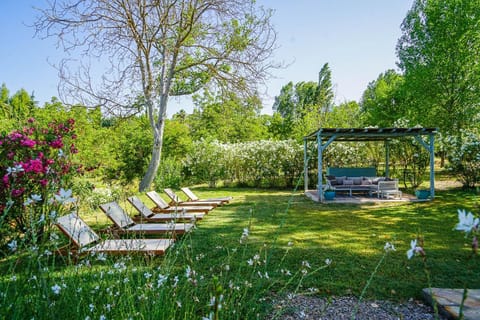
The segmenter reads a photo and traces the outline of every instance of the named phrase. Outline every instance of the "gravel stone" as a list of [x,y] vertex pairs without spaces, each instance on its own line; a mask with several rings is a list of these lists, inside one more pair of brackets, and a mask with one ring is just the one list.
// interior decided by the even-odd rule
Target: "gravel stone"
[[[293,320],[352,320],[352,314],[357,306],[358,302],[358,298],[350,296],[340,297],[331,297],[327,298],[299,295],[291,295],[286,298],[277,299],[273,302],[275,303],[274,312],[266,319]],[[406,303],[395,303],[387,301],[363,301],[358,305],[355,320],[370,320],[374,319],[389,320],[431,320],[435,319],[433,309],[419,301],[412,300]],[[439,319],[446,319],[439,316]]]

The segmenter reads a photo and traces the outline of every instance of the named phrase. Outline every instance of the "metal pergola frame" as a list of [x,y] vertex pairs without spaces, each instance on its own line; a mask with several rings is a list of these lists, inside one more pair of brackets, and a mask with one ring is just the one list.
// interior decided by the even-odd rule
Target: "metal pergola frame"
[[[335,141],[384,141],[386,150],[386,177],[389,173],[389,153],[388,140],[394,138],[413,137],[429,152],[430,158],[430,193],[432,200],[435,196],[434,183],[434,135],[439,131],[435,128],[320,128],[320,129],[304,137],[304,188],[306,193],[308,190],[308,166],[307,145],[308,141],[316,141],[318,154],[318,186],[317,184],[318,199],[322,202],[324,201],[322,168],[323,166],[323,153],[330,144]],[[429,136],[429,142],[424,141],[420,136]]]

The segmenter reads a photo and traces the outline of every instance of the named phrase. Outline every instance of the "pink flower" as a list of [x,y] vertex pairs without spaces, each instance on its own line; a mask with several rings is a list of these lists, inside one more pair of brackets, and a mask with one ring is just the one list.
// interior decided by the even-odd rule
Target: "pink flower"
[[36,142],[30,139],[26,138],[25,139],[21,141],[21,146],[25,146],[29,148],[33,148],[35,146]]
[[14,158],[15,154],[12,150],[11,152],[8,153],[7,156],[8,159],[11,160]]
[[48,183],[48,180],[47,179],[43,179],[39,181],[39,182],[42,187],[46,187]]
[[27,120],[30,124],[31,123],[35,122],[35,118],[31,117]]
[[55,140],[51,142],[50,141],[50,146],[54,148],[59,149],[63,147],[64,145],[60,137]]
[[37,159],[33,159],[26,163],[23,163],[22,166],[24,168],[25,172],[30,172],[39,173],[43,172],[43,165],[41,160]]
[[4,185],[8,185],[9,183],[9,179],[8,174],[5,174],[2,179],[2,180],[4,184]]
[[9,137],[11,141],[15,141],[20,139],[24,137],[23,136],[21,133],[17,132],[13,132],[7,137]]
[[70,153],[74,154],[78,153],[78,149],[75,148],[74,144],[71,144],[70,149]]
[[21,189],[16,189],[12,190],[11,194],[13,198],[14,197],[18,197],[22,195],[25,190],[25,188],[19,188]]

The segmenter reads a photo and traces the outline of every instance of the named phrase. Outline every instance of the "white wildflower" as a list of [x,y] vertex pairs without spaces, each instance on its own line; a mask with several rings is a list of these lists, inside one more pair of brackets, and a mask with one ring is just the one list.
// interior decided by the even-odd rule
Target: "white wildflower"
[[17,242],[16,240],[12,240],[11,242],[7,244],[8,247],[10,251],[14,252],[16,251],[18,247],[17,246]]
[[97,254],[97,260],[100,261],[106,261],[107,257],[107,255],[105,253],[101,252]]
[[54,209],[53,211],[51,211],[49,215],[50,219],[55,221],[57,217],[57,213]]
[[164,283],[165,283],[168,278],[168,276],[163,276],[165,275],[160,274],[158,279],[157,282],[157,288],[161,287],[163,284]]
[[459,223],[457,224],[455,229],[461,231],[465,231],[463,232],[469,233],[474,229],[478,228],[479,224],[479,218],[475,218],[471,212],[466,213],[466,212],[467,211],[458,209],[458,215]]
[[54,294],[58,295],[60,293],[61,289],[61,287],[57,284],[56,284],[50,288],[52,289],[52,290]]
[[418,246],[417,245],[417,240],[415,239],[413,240],[411,240],[411,250],[410,248],[407,252],[407,256],[409,260],[410,259],[416,254],[414,253],[419,253],[423,254],[424,252],[422,247]]
[[385,251],[387,252],[392,251],[396,251],[396,250],[393,244],[389,242],[386,242],[384,248]]
[[71,189],[67,190],[65,190],[62,188],[61,188],[58,195],[56,193],[54,196],[57,201],[61,204],[71,203],[75,202],[75,198],[72,197],[72,191]]

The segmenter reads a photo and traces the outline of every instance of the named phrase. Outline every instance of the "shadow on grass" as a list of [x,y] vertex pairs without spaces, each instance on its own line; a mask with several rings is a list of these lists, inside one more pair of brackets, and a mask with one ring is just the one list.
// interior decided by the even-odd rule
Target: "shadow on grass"
[[[472,210],[476,207],[476,194],[459,190],[439,191],[434,201],[430,202],[387,205],[355,205],[351,204],[325,205],[312,202],[299,193],[292,195],[287,191],[268,192],[254,191],[245,189],[242,201],[214,210],[210,216],[199,224],[199,228],[192,237],[196,251],[207,252],[211,262],[220,261],[225,253],[224,248],[237,246],[243,228],[250,227],[249,257],[266,248],[270,251],[268,256],[273,266],[282,259],[286,249],[290,252],[282,262],[291,269],[299,269],[302,261],[308,260],[311,265],[319,266],[327,259],[331,259],[334,265],[326,271],[306,278],[303,283],[303,288],[317,288],[320,292],[337,295],[352,294],[359,295],[367,280],[383,254],[383,247],[387,241],[393,243],[397,250],[389,255],[367,292],[367,296],[378,299],[406,300],[412,297],[417,298],[421,297],[421,289],[428,286],[424,270],[424,265],[420,258],[407,259],[406,252],[410,247],[410,241],[418,235],[422,236],[427,254],[427,265],[432,274],[432,286],[447,287],[463,287],[465,283],[471,288],[480,287],[480,278],[475,276],[480,270],[476,257],[471,257],[471,251],[463,234],[452,230],[457,222],[457,208]],[[287,212],[287,205],[290,200],[291,206]]]
[[[46,296],[48,300],[38,312],[47,312],[52,303],[55,307],[50,315],[62,315],[62,308],[69,309],[68,302],[60,302],[52,290],[52,285],[66,281],[72,297],[77,297],[75,285],[81,286],[87,293],[78,294],[80,302],[72,301],[81,308],[80,314],[90,315],[89,304],[95,304],[100,295],[105,300],[103,308],[108,304],[126,305],[122,310],[141,310],[152,319],[156,316],[161,319],[167,308],[172,318],[180,307],[174,297],[184,297],[182,313],[199,316],[207,314],[211,294],[209,280],[215,277],[223,280],[226,300],[230,295],[243,303],[240,307],[235,300],[224,308],[237,308],[237,314],[254,316],[257,311],[249,313],[253,304],[263,304],[255,294],[287,291],[338,296],[352,294],[358,296],[384,253],[385,242],[393,243],[398,251],[389,253],[367,290],[366,298],[384,299],[399,301],[420,297],[421,289],[428,286],[422,260],[417,257],[408,261],[405,253],[410,247],[410,241],[419,234],[423,237],[428,267],[432,275],[432,287],[480,287],[478,256],[474,258],[463,234],[452,230],[457,222],[457,207],[477,212],[477,194],[455,190],[440,191],[433,202],[386,205],[358,205],[346,204],[324,205],[310,201],[299,192],[294,194],[284,190],[263,190],[232,188],[215,190],[199,189],[204,198],[231,195],[235,198],[230,204],[217,208],[200,221],[196,230],[180,239],[164,258],[131,258],[128,273],[118,268],[125,260],[121,257],[110,257],[108,262],[91,260],[80,267],[60,257],[50,258],[47,263],[17,256],[3,260],[0,266],[3,275],[0,279],[0,288],[6,288],[4,292],[14,291],[15,286],[24,286],[15,291],[27,311],[29,305],[28,294],[32,283],[29,264],[48,264],[48,271],[42,271],[48,284],[36,288],[38,297]],[[146,275],[155,272],[160,273],[169,272],[169,290],[158,291],[158,283]],[[160,307],[137,300],[145,292],[149,292],[150,301],[159,301]],[[186,275],[190,267],[195,270],[200,285],[193,284]],[[252,286],[239,296],[234,295],[235,288],[247,282]],[[326,259],[333,261],[329,267],[313,272],[326,264]],[[128,318],[129,314],[109,314],[118,318]],[[11,276],[14,272],[19,278],[20,282],[13,282]],[[180,278],[181,287],[174,287],[176,277]],[[249,236],[240,242],[247,227]],[[293,282],[290,274],[301,274]],[[109,294],[121,292],[118,298]],[[3,305],[9,307],[9,303],[5,300]]]

